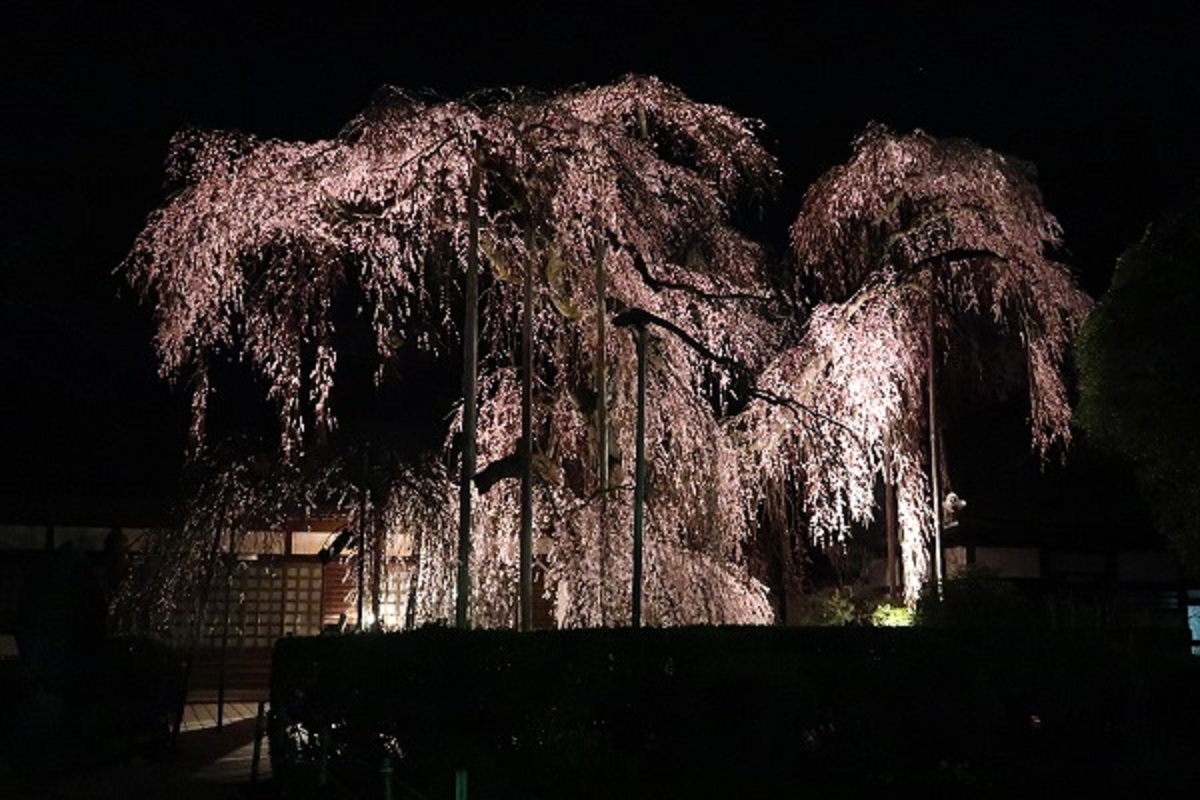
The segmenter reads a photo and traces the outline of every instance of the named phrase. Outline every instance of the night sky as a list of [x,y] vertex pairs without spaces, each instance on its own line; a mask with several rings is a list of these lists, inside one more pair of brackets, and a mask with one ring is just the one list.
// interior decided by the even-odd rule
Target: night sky
[[1016,12],[1003,3],[965,12],[929,3],[796,4],[785,13],[746,3],[699,15],[683,3],[647,12],[637,4],[533,4],[523,13],[458,3],[412,12],[412,3],[360,4],[352,11],[298,4],[228,14],[211,2],[183,11],[121,10],[20,2],[0,12],[0,101],[4,110],[0,225],[0,522],[92,519],[96,522],[133,524],[152,515],[176,487],[185,444],[187,397],[156,376],[150,316],[114,272],[149,212],[162,201],[162,165],[170,135],[187,124],[289,139],[330,138],[386,84],[454,97],[475,88],[522,85],[545,90],[610,82],[629,72],[657,75],[693,97],[762,120],[787,180],[773,214],[774,247],[781,249],[805,188],[822,172],[847,160],[851,139],[872,119],[904,132],[919,127],[936,136],[961,136],[1035,163],[1047,206],[1063,223],[1067,248],[1084,287],[1095,296],[1106,288],[1115,258],[1150,222],[1200,188],[1199,47],[1185,13],[1140,3],[1078,15],[1067,10]]

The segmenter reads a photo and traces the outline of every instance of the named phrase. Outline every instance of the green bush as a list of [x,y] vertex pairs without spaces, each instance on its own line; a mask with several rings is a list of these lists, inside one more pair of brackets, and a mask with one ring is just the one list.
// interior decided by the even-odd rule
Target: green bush
[[862,606],[851,587],[840,587],[829,594],[822,605],[822,623],[828,625],[846,625],[857,624],[861,622],[863,610]]
[[873,627],[909,627],[916,621],[914,611],[903,605],[893,605],[889,603],[882,603],[872,612],[870,620]]

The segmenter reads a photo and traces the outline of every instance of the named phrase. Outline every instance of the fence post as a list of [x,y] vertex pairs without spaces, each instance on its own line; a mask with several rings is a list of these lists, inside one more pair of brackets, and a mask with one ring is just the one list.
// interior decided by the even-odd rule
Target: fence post
[[261,754],[261,742],[265,732],[265,710],[266,701],[260,700],[258,704],[255,732],[252,755],[250,781],[252,784],[257,782],[260,758]]
[[319,768],[318,785],[322,787],[326,786],[328,782],[328,761],[330,745],[330,730],[328,724],[321,727],[319,747]]
[[382,778],[383,800],[393,800],[393,770],[389,756],[383,756],[380,770]]

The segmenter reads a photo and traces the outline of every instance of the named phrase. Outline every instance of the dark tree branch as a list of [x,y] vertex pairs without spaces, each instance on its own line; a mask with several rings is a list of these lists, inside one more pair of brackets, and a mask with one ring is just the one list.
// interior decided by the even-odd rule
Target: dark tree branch
[[654,325],[667,330],[704,357],[733,371],[748,383],[750,396],[757,398],[774,405],[785,407],[798,415],[807,414],[822,421],[839,427],[857,438],[857,434],[845,424],[794,399],[759,389],[756,384],[756,375],[749,367],[737,360],[714,352],[704,344],[672,322],[640,308],[629,308],[615,315],[612,323],[618,327],[644,327],[648,325]]

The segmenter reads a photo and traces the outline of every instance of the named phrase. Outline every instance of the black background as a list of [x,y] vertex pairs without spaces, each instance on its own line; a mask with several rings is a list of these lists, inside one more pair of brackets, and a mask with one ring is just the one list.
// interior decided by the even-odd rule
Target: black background
[[699,13],[699,4],[514,4],[436,4],[393,3],[269,5],[233,11],[212,3],[113,10],[94,5],[8,3],[0,14],[0,198],[0,521],[71,516],[86,508],[131,519],[161,505],[177,485],[187,426],[187,395],[156,376],[152,319],[114,272],[149,212],[162,201],[162,162],[170,135],[184,125],[237,129],[263,136],[308,140],[332,136],[385,84],[455,96],[475,88],[520,84],[541,89],[608,82],[630,72],[654,74],[693,97],[762,120],[787,180],[771,228],[781,249],[805,188],[821,173],[847,159],[851,139],[872,119],[904,132],[919,127],[936,136],[962,136],[1035,163],[1047,206],[1061,219],[1071,260],[1085,288],[1096,297],[1106,288],[1116,257],[1151,221],[1198,189],[1198,48],[1185,11],[1139,3],[1078,11],[997,4],[878,3],[738,4]]

